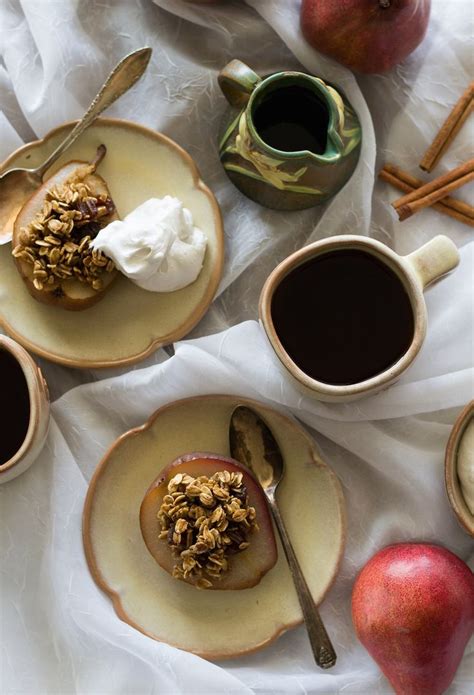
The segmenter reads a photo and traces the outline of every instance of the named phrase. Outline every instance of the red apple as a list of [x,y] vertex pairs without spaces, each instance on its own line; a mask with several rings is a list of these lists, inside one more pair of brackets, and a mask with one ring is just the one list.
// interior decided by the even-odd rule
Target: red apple
[[430,13],[430,0],[302,0],[301,11],[301,26],[303,34],[309,43],[317,50],[331,57],[353,70],[364,73],[380,73],[388,70],[405,59],[420,43],[425,36]]
[[[277,548],[271,519],[266,498],[260,485],[248,469],[233,459],[210,453],[192,453],[179,458],[164,468],[147,490],[140,508],[140,524],[143,537],[149,551],[161,567],[171,574],[176,561],[170,547],[165,539],[159,539],[160,528],[157,515],[167,491],[168,482],[179,473],[185,473],[193,477],[204,476],[211,477],[215,472],[224,471],[243,473],[243,483],[247,490],[249,505],[256,509],[256,519],[259,529],[248,536],[250,546],[241,552],[231,555],[229,561],[229,568],[211,589],[245,589],[256,585],[261,579],[277,562]],[[188,577],[187,583],[195,584],[196,580]]]
[[474,575],[464,562],[448,550],[438,546],[420,543],[408,543],[388,546],[379,552],[364,566],[355,583],[352,596],[352,616],[357,635],[399,695],[439,695],[446,690],[454,677],[467,643],[474,631]]

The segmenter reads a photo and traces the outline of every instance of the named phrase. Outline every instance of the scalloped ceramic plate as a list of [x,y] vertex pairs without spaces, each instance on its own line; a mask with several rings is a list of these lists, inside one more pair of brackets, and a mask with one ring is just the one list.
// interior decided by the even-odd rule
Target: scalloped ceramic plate
[[162,407],[141,427],[126,433],[115,442],[98,466],[90,484],[84,507],[83,536],[86,556],[94,581],[110,596],[119,617],[148,636],[210,659],[220,659],[240,656],[266,646],[286,630],[301,623],[302,615],[282,548],[278,544],[278,561],[257,586],[241,591],[201,591],[173,578],[157,564],[145,546],[139,525],[139,511],[142,499],[149,485],[164,466],[180,455],[193,451],[207,451],[229,455],[228,432],[231,413],[237,404],[247,404],[262,415],[271,428],[281,448],[285,462],[285,477],[279,489],[278,498],[282,514],[313,597],[317,605],[321,602],[336,576],[342,556],[345,538],[345,512],[342,490],[336,475],[321,459],[313,441],[303,428],[294,421],[260,403],[233,396],[202,396],[178,401]]
[[[73,312],[39,303],[30,296],[14,264],[9,244],[0,247],[0,326],[27,349],[52,361],[75,367],[110,367],[134,363],[146,357],[160,346],[180,339],[194,327],[206,311],[214,296],[221,276],[223,259],[223,231],[220,211],[214,196],[200,179],[198,171],[191,157],[175,143],[164,135],[130,122],[116,119],[98,119],[51,169],[51,174],[70,159],[89,160],[102,142],[107,146],[107,154],[98,171],[106,180],[121,218],[148,198],[169,194],[180,198],[191,211],[196,225],[206,233],[208,240],[204,266],[197,280],[190,286],[172,293],[155,293],[141,290],[121,274],[101,301],[92,307],[80,312]],[[74,124],[66,123],[47,134],[44,139],[24,146],[11,155],[0,167],[0,171],[16,166],[34,167],[42,162],[64,137]]]

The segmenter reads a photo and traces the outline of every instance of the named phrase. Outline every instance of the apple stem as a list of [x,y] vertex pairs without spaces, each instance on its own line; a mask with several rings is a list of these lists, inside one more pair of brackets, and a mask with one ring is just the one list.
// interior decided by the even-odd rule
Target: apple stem
[[379,4],[380,8],[385,9],[389,8],[391,4],[391,0],[379,0]]

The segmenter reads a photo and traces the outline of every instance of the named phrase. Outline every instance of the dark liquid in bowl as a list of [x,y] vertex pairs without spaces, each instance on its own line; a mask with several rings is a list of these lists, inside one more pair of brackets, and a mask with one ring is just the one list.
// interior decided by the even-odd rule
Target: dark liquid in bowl
[[30,401],[28,387],[24,373],[16,359],[7,351],[0,348],[0,465],[4,464],[11,459],[21,447],[26,437],[30,418]]
[[414,333],[414,317],[409,297],[402,283],[391,269],[369,253],[357,250],[341,250],[327,253],[305,263],[290,272],[282,281],[273,295],[271,310],[274,327],[284,349],[301,370],[316,380],[332,385],[348,385],[361,382],[383,372],[398,361],[407,351],[412,342]]
[[252,116],[255,129],[265,143],[276,149],[287,152],[307,150],[316,154],[323,154],[326,148],[327,132],[329,120],[329,114],[326,104],[313,92],[309,89],[297,85],[284,87],[265,93],[257,104]]

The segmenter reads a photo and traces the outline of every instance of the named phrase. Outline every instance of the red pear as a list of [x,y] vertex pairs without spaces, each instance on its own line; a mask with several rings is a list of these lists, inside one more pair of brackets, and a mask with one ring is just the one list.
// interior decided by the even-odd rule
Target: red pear
[[430,0],[303,0],[301,7],[301,26],[303,34],[309,43],[318,51],[331,57],[353,70],[364,73],[382,73],[404,60],[420,43],[425,35],[430,15]]
[[[240,552],[234,552],[227,558],[229,567],[213,585],[205,588],[234,590],[249,588],[259,583],[261,579],[277,562],[277,549],[272,522],[265,496],[260,485],[250,471],[235,460],[221,455],[209,453],[191,453],[177,459],[164,468],[146,492],[140,508],[140,524],[143,538],[149,551],[159,565],[172,575],[177,561],[166,538],[159,538],[161,528],[157,516],[164,498],[168,493],[168,482],[179,473],[197,478],[202,475],[210,478],[217,473],[225,471],[242,475],[243,497],[247,496],[248,504],[255,509],[258,528],[248,536],[249,547]],[[199,585],[199,577],[179,577],[190,584]],[[200,499],[195,497],[194,502],[199,505]],[[193,504],[193,500],[186,504]]]
[[[87,274],[92,278],[97,277],[97,287],[84,280],[84,261],[91,262],[92,252],[88,250],[91,237],[101,228],[118,217],[107,185],[103,178],[96,173],[96,168],[106,153],[106,147],[101,144],[92,163],[73,160],[64,165],[33,193],[20,210],[14,224],[12,243],[12,251],[16,265],[30,294],[40,302],[70,310],[83,310],[98,302],[110,287],[118,272],[114,266],[110,271],[107,263],[110,259],[103,257],[103,264]],[[68,202],[63,198],[57,208],[51,211],[51,205],[58,203],[53,193],[66,186],[87,186],[88,192],[83,201],[72,197]],[[48,220],[59,226],[66,224],[61,213],[74,215],[71,222],[72,227],[67,233],[62,231],[53,232],[46,225]],[[41,257],[38,247],[48,248],[48,244],[56,249],[57,256],[54,261],[51,255]],[[31,232],[31,225],[39,224],[40,232]],[[28,239],[28,233],[34,233],[36,240]],[[36,283],[41,275],[46,279]],[[26,235],[26,246],[21,240]],[[58,270],[65,265],[63,274]],[[49,206],[49,213],[45,212],[45,206]],[[69,261],[61,260],[69,255]],[[102,208],[100,218],[97,212]],[[78,211],[82,204],[82,212]]]
[[464,562],[448,550],[438,546],[420,543],[408,543],[389,546],[380,551],[364,566],[355,583],[352,596],[352,615],[357,636],[378,664],[398,695],[439,695],[446,690],[454,677],[467,643],[474,631],[474,575]]

